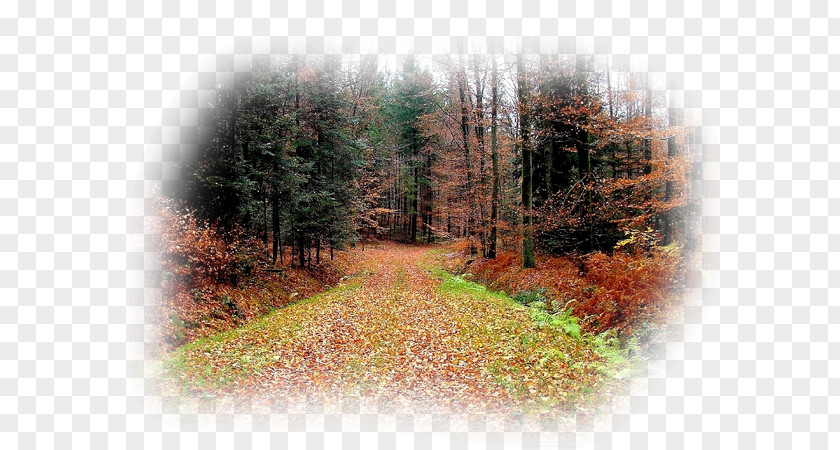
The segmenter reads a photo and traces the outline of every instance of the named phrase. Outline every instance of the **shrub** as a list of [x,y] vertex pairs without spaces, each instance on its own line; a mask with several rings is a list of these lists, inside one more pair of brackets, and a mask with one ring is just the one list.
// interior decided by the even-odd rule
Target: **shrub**
[[545,303],[547,299],[545,289],[541,288],[537,288],[537,289],[518,292],[512,296],[512,299],[518,303],[527,306],[535,302],[541,302]]
[[[511,292],[513,299],[522,304],[530,305],[542,301],[550,312],[571,311],[583,329],[595,334],[614,329],[622,336],[644,333],[646,324],[652,323],[654,317],[663,310],[671,296],[679,273],[681,256],[678,246],[655,246],[644,251],[630,251],[643,238],[636,234],[633,241],[623,245],[628,251],[616,251],[611,255],[599,252],[583,255],[560,257],[537,255],[537,268],[521,270],[519,258],[510,253],[500,254],[496,260],[479,259],[468,268],[478,281],[500,290]],[[572,306],[567,305],[568,299],[578,299]]]
[[593,285],[598,287],[588,292],[583,288],[585,301],[581,302],[577,308],[579,316],[591,318],[593,331],[602,332],[612,328],[617,328],[621,331],[631,331],[631,328],[637,328],[657,310],[665,305],[669,295],[669,288],[674,284],[679,262],[679,252],[673,247],[656,247],[647,253],[630,253],[617,252],[610,256],[600,253],[589,254],[586,260],[587,273],[584,277],[585,285]]
[[193,288],[201,289],[231,278],[235,270],[235,250],[241,233],[236,229],[224,233],[217,226],[198,219],[193,212],[180,210],[171,200],[163,200],[161,211],[161,267],[164,273],[165,281]]
[[529,308],[529,312],[531,316],[537,323],[538,327],[551,327],[561,330],[566,334],[576,339],[581,338],[581,328],[578,318],[572,315],[572,309],[568,308],[556,313],[550,313],[546,304],[542,301],[534,301]]
[[340,280],[346,271],[355,267],[345,254],[335,260],[335,265],[326,263],[316,271],[286,267],[283,273],[260,273],[256,267],[267,262],[265,247],[258,237],[249,237],[237,227],[226,229],[202,220],[192,212],[181,208],[171,200],[163,198],[159,204],[159,247],[162,276],[161,280],[162,300],[149,318],[159,326],[160,347],[155,351],[167,351],[203,336],[229,329],[299,298],[305,298],[329,288]]

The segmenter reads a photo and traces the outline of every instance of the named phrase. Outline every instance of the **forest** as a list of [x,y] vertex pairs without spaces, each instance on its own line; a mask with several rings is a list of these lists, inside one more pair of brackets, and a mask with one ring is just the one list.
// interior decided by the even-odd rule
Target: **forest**
[[[690,279],[691,256],[700,236],[695,222],[700,198],[691,181],[700,177],[693,153],[693,135],[674,96],[654,89],[647,74],[632,72],[593,55],[454,55],[431,59],[408,56],[392,69],[374,54],[357,57],[276,56],[253,59],[253,67],[229,85],[220,85],[199,120],[197,152],[180,163],[181,179],[165,184],[161,201],[161,258],[164,295],[159,322],[166,349],[180,348],[174,370],[185,374],[195,365],[224,363],[190,358],[191,345],[211,345],[201,339],[217,332],[241,327],[269,313],[279,316],[274,327],[290,326],[291,303],[326,291],[320,305],[354,301],[347,280],[357,280],[363,291],[371,280],[400,292],[406,284],[434,284],[437,292],[410,290],[415,306],[397,319],[436,309],[450,297],[456,309],[475,300],[480,315],[502,295],[528,314],[518,326],[531,331],[537,344],[520,344],[521,370],[490,360],[481,363],[511,398],[545,398],[514,382],[534,367],[535,351],[543,365],[559,339],[576,338],[593,361],[609,359],[608,346],[625,363],[641,353],[633,348],[656,339],[654,323]],[[323,380],[323,356],[300,381],[311,390]],[[373,315],[405,308],[390,298],[370,307],[355,305]],[[458,336],[490,324],[457,322],[451,326]],[[574,388],[555,382],[552,402]],[[252,375],[226,373],[237,387]],[[328,347],[338,333],[312,338]],[[301,369],[301,354],[286,355]],[[536,391],[552,390],[541,377]],[[374,359],[358,356],[366,364],[376,364]],[[486,346],[502,349],[504,340]],[[554,370],[572,365],[557,361]],[[265,365],[281,364],[279,355]]]

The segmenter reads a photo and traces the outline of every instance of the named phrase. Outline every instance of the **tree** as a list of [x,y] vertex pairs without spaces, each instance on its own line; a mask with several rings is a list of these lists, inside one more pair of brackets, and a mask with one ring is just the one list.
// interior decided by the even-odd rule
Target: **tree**
[[500,178],[499,163],[498,140],[498,109],[499,101],[497,60],[493,58],[492,68],[491,91],[491,152],[493,184],[492,188],[491,211],[491,229],[489,241],[488,257],[496,259],[497,254],[498,226],[498,215],[500,195]]
[[522,204],[523,244],[522,248],[523,260],[523,268],[530,268],[535,267],[535,262],[532,211],[532,151],[530,139],[530,115],[528,99],[528,88],[526,80],[525,66],[521,54],[517,59],[517,89],[520,120],[520,135],[522,158]]
[[589,56],[544,56],[537,58],[520,55],[499,71],[497,58],[448,58],[437,62],[433,72],[411,57],[392,75],[371,56],[354,60],[327,57],[318,62],[299,57],[255,61],[253,72],[235,85],[222,86],[201,121],[200,159],[183,163],[187,176],[175,196],[185,199],[200,217],[224,230],[238,225],[261,240],[267,257],[283,266],[285,249],[292,248],[293,263],[303,266],[319,263],[321,247],[340,248],[364,238],[387,237],[412,242],[430,242],[440,237],[465,239],[471,255],[494,258],[508,247],[521,249],[524,268],[535,266],[535,252],[568,253],[611,251],[629,235],[646,236],[648,244],[682,242],[686,225],[680,217],[691,199],[686,186],[691,159],[678,150],[686,141],[674,108],[666,110],[644,78],[617,71]]
[[[418,67],[415,57],[408,57],[405,62],[402,71],[394,82],[385,109],[385,113],[392,130],[396,157],[399,162],[395,180],[402,197],[399,201],[408,220],[409,241],[416,242],[418,229],[418,215],[422,207],[426,207],[430,199],[428,193],[430,162],[428,155],[423,153],[427,140],[421,125],[423,116],[432,112],[434,87],[430,73]],[[421,206],[421,198],[425,198],[425,202]],[[427,225],[424,220],[423,225],[424,231]]]

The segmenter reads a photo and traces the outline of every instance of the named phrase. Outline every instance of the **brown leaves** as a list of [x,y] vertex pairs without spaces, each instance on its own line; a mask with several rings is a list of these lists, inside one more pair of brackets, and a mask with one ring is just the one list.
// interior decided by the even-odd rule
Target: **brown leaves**
[[503,253],[495,260],[479,259],[469,266],[470,274],[494,288],[513,293],[544,289],[550,299],[556,302],[556,309],[561,309],[570,299],[577,299],[572,305],[573,314],[579,318],[586,330],[597,334],[612,328],[628,334],[664,310],[672,293],[669,289],[678,273],[680,259],[676,249],[656,248],[648,253],[633,253],[615,252],[612,256],[597,252],[573,258],[538,255],[536,268],[522,271],[519,256],[512,253]]
[[282,274],[262,273],[251,270],[249,276],[244,269],[246,265],[253,269],[265,253],[260,241],[244,239],[237,229],[223,231],[214,224],[203,222],[192,213],[180,211],[172,202],[164,199],[161,203],[160,246],[163,297],[154,310],[153,322],[159,326],[159,350],[166,351],[208,335],[231,329],[276,308],[323,291],[338,283],[342,276],[353,268],[356,257],[346,252],[338,252],[335,262],[322,264],[316,271],[285,267]]
[[[443,262],[424,247],[386,245],[381,248],[368,248],[355,266],[358,275],[348,279],[342,285],[309,301],[302,301],[220,337],[202,340],[170,357],[180,369],[173,374],[187,391],[262,398],[302,395],[338,398],[348,395],[361,395],[370,400],[401,398],[411,404],[423,403],[443,412],[458,413],[466,411],[520,411],[526,407],[569,405],[580,398],[570,395],[576,384],[591,385],[599,380],[597,373],[572,366],[567,358],[544,358],[547,348],[580,362],[597,358],[583,344],[549,329],[539,329],[524,309],[499,296],[486,296],[479,289],[463,295],[441,289],[441,280],[421,267],[437,267]],[[533,341],[523,343],[522,336],[533,336]]]

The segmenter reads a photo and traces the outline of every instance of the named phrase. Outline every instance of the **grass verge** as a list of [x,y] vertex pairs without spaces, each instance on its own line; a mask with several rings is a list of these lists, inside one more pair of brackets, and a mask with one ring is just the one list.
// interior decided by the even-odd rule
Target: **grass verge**
[[439,260],[444,253],[428,253],[429,259],[424,268],[440,279],[439,293],[459,303],[464,316],[460,317],[462,338],[470,345],[480,346],[487,356],[486,371],[518,401],[526,412],[539,413],[549,409],[560,409],[569,412],[588,406],[594,406],[609,391],[608,386],[632,376],[642,367],[643,361],[634,342],[620,347],[615,331],[611,330],[596,335],[582,330],[578,320],[567,308],[553,314],[537,296],[527,302],[512,298],[503,292],[495,291],[468,279],[469,275],[453,275],[440,268]]

